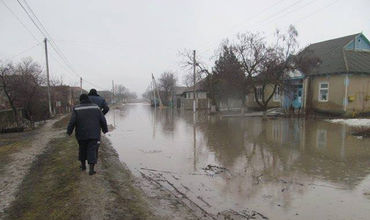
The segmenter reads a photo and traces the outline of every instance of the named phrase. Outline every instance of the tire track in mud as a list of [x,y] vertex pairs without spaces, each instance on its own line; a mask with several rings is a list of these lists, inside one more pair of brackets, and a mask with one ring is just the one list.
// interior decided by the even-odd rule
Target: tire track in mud
[[[174,196],[175,199],[184,206],[188,208],[194,216],[198,219],[224,220],[225,219],[243,220],[256,219],[267,219],[269,218],[260,213],[256,211],[248,209],[237,211],[232,209],[224,210],[215,214],[206,210],[210,210],[213,208],[212,205],[199,195],[195,193],[188,187],[179,181],[181,179],[175,176],[176,173],[169,171],[163,171],[147,168],[142,168],[138,171],[145,180],[154,185],[158,186],[159,189],[167,192]],[[205,168],[203,173],[199,173],[196,175],[202,175],[213,176],[218,174],[222,172],[217,172],[210,174],[209,169]],[[220,169],[228,172],[228,174],[232,174],[225,168]],[[170,180],[172,176],[173,180]]]

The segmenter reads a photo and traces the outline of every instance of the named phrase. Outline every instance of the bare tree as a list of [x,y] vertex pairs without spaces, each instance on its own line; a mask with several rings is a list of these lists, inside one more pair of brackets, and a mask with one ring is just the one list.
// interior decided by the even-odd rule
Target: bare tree
[[194,86],[194,82],[197,83],[201,81],[203,79],[210,74],[210,72],[206,66],[201,60],[200,56],[196,56],[196,61],[195,66],[196,64],[197,70],[195,76],[195,80],[194,78],[193,67],[194,63],[193,58],[193,52],[190,50],[184,50],[180,52],[179,53],[182,58],[181,66],[187,73],[184,77],[184,82],[187,87],[191,87]]
[[115,101],[121,103],[137,98],[137,96],[135,92],[130,92],[129,89],[124,86],[120,84],[116,84],[114,89],[114,93]]
[[298,46],[296,38],[298,34],[297,30],[291,25],[288,30],[287,33],[283,34],[276,30],[275,39],[275,43],[268,45],[264,38],[261,34],[255,33],[239,34],[234,47],[235,52],[244,69],[247,80],[248,91],[254,91],[254,98],[257,104],[265,111],[267,110],[268,104],[279,86],[281,90],[290,90],[289,79],[289,72],[297,70],[302,67],[301,63],[306,63],[304,67],[308,68],[310,62],[306,62],[305,58],[295,59],[295,53]]
[[116,84],[118,85],[115,85],[114,92],[114,96],[117,102],[122,102],[120,103],[124,102],[125,99],[127,99],[127,95],[128,89],[124,86],[120,84]]
[[264,39],[260,34],[256,33],[244,33],[237,35],[237,40],[233,46],[235,53],[243,68],[246,78],[247,82],[244,89],[247,93],[254,90],[256,91],[257,85],[256,78],[261,72],[268,55],[268,48],[266,47],[266,43]]
[[15,102],[15,97],[13,96],[14,88],[14,79],[13,81],[12,76],[14,73],[14,66],[10,63],[9,63],[4,65],[4,64],[0,66],[0,71],[1,87],[4,93],[13,112],[15,121],[18,127],[19,125],[19,121],[16,107]]
[[42,71],[41,66],[30,58],[24,58],[16,67],[16,72],[15,74],[18,85],[20,85],[16,90],[16,98],[20,106],[24,108],[27,118],[33,121],[34,120],[44,119],[45,114],[44,110],[47,109],[46,103],[46,87],[42,87],[45,83],[45,78],[41,75]]
[[173,95],[175,91],[176,81],[177,81],[174,74],[170,72],[165,72],[163,73],[162,73],[160,78],[159,79],[159,87],[163,96],[163,101],[165,105],[169,105],[170,101],[171,102]]
[[44,111],[47,110],[45,90],[42,86],[45,82],[44,78],[41,74],[42,71],[40,65],[32,60],[31,58],[25,58],[21,62],[14,66],[10,64],[1,67],[1,78],[3,90],[15,115],[17,111],[16,108],[20,107],[24,109],[25,115],[31,121],[40,119],[44,119],[44,117],[48,113]]

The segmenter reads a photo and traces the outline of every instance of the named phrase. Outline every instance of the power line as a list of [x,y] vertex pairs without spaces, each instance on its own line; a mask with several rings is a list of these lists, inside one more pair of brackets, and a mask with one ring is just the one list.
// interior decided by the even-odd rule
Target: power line
[[[39,30],[42,29],[43,31],[43,35],[48,38],[48,40],[56,53],[57,53],[66,64],[72,71],[72,72],[76,72],[75,71],[71,64],[60,48],[57,45],[45,27],[27,2],[26,0],[23,0],[27,8],[36,20],[38,24],[41,28],[38,28]],[[80,77],[80,75],[76,73],[77,76]],[[20,3],[19,0],[17,0],[18,2],[19,3]]]
[[306,16],[302,17],[298,20],[300,22],[308,18],[321,11],[322,10],[323,10],[335,4],[340,1],[343,1],[341,0],[336,0],[332,1],[332,2],[328,4],[323,7],[316,10]]
[[[293,9],[288,11],[287,13],[283,14],[285,10],[289,9],[295,6],[303,0],[298,0],[283,9],[278,11],[278,12],[273,14],[273,15],[268,17],[265,21],[257,25],[258,24],[256,24],[251,27],[255,27],[268,24],[271,23],[271,18],[272,20],[275,16],[277,20],[278,19],[279,19],[286,16],[287,15],[302,9],[313,3],[317,1],[318,0],[313,0],[307,3],[299,8]],[[295,23],[295,24],[310,17],[318,12],[331,6],[340,1],[342,0],[336,0],[323,7],[316,10],[312,13],[307,16],[301,18],[291,23]],[[205,52],[213,49],[211,48],[206,48],[202,50],[199,51]],[[269,36],[273,34],[273,33],[270,34],[266,36]],[[267,20],[267,24],[266,22]]]
[[[260,15],[269,10],[275,7],[285,1],[287,0],[280,0],[275,3],[269,6],[264,8],[255,14]],[[229,30],[239,26],[243,24],[245,22],[241,22],[237,24],[232,26]],[[246,19],[243,20],[248,20],[248,23],[250,23],[250,19],[252,19],[256,17],[257,16],[254,15],[250,16]],[[207,44],[209,45],[213,45],[215,42],[210,43],[212,44]],[[202,52],[209,50],[210,49],[206,49]]]
[[44,32],[43,32],[35,21],[26,9],[19,0],[17,0],[18,3],[25,12],[30,19],[32,23],[33,23],[43,36],[46,36]]
[[[72,65],[64,54],[63,52],[57,45],[45,27],[35,13],[27,2],[26,0],[23,0],[24,4],[24,5],[19,1],[21,0],[17,0],[18,3],[25,12],[32,22],[43,36],[48,39],[52,48],[59,57],[65,66],[68,67],[73,74],[80,78],[82,78],[82,76],[76,72]],[[85,82],[96,87],[101,88],[103,87],[101,87],[96,85],[84,79]]]
[[[282,9],[270,16],[269,17],[268,19],[264,19],[264,21],[268,21],[279,15],[283,13],[287,10],[294,7],[299,4],[299,3],[303,1],[304,0],[300,0],[296,1],[290,5]],[[262,23],[259,25],[262,25],[263,21]]]
[[35,48],[36,47],[41,45],[41,42],[40,42],[36,44],[31,47],[27,48],[28,49],[23,50],[20,52],[16,54],[11,56],[1,58],[4,60],[10,59],[10,60],[29,51]]
[[[58,57],[52,54],[51,53],[51,58],[59,64],[66,72],[72,76],[75,76],[75,73],[73,72],[68,68],[66,68],[65,64],[58,60],[58,58],[60,59],[59,55]],[[84,79],[83,80],[83,81],[90,85],[99,89],[100,89],[104,90],[105,89],[101,87]],[[70,79],[72,79],[71,77]]]
[[39,41],[36,36],[32,33],[30,29],[28,29],[28,28],[21,20],[14,12],[5,2],[4,0],[1,0],[3,4],[11,13],[18,21],[29,33],[35,40],[36,41],[38,42]]
[[[300,10],[301,10],[306,7],[319,0],[313,0],[309,2],[297,9],[294,9],[294,8],[291,10],[284,13],[285,14],[280,13],[280,16],[278,13],[278,15],[275,19],[278,19],[284,17],[289,14],[294,13],[292,12],[296,12]],[[269,19],[269,21],[268,19],[266,23],[266,21],[262,23],[261,24],[261,25],[265,25],[271,23],[274,19]]]

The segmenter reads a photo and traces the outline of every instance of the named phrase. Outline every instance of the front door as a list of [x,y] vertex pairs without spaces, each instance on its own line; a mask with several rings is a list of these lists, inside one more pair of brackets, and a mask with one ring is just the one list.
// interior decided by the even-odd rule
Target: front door
[[293,108],[298,109],[300,109],[302,106],[302,95],[303,91],[302,89],[302,85],[297,85],[296,90],[294,95],[293,104],[292,102]]

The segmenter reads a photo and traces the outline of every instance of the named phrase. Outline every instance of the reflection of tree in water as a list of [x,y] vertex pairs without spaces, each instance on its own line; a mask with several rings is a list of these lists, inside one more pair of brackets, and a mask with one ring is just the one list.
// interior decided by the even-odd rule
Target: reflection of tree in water
[[240,122],[231,120],[209,120],[209,123],[203,123],[199,124],[199,128],[202,132],[206,138],[207,143],[206,144],[210,151],[214,152],[217,159],[223,167],[232,167],[236,159],[241,156],[245,150],[244,145],[244,141],[242,124]]
[[117,120],[122,120],[127,117],[129,113],[132,108],[132,106],[122,105],[118,105],[116,106],[112,106],[111,105],[110,110],[106,116],[107,119],[109,119],[109,121],[113,122],[114,125],[114,127]]
[[[206,123],[200,123],[199,128],[205,137],[207,145],[210,151],[214,152],[217,159],[221,165],[233,171],[235,175],[231,178],[225,178],[224,192],[236,190],[245,197],[252,197],[259,194],[260,190],[269,188],[268,192],[274,195],[271,201],[280,202],[285,206],[289,206],[294,194],[303,194],[312,183],[317,179],[330,182],[329,185],[334,184],[351,189],[358,185],[370,172],[370,150],[365,147],[370,146],[369,142],[359,144],[357,139],[351,136],[346,132],[341,132],[342,127],[324,122],[314,122],[292,119],[280,119],[263,121],[258,119],[245,120],[235,119],[226,119],[222,120],[210,120]],[[324,129],[327,133],[327,139],[323,141],[319,131]],[[349,151],[355,147],[359,148],[354,151]]]
[[[347,187],[353,188],[361,182],[370,172],[370,163],[369,159],[370,155],[370,151],[365,146],[370,144],[361,143],[355,138],[342,131],[342,127],[335,124],[319,121],[281,120],[270,120],[263,124],[260,135],[254,138],[260,149],[264,148],[272,153],[272,166],[270,172],[270,176],[276,178],[282,175],[288,176],[294,173],[301,173],[308,176],[317,178],[334,183],[343,184]],[[321,134],[322,129],[328,133],[323,142]],[[357,146],[356,150],[351,152],[347,149],[353,149]],[[278,136],[276,133],[276,125],[278,125]],[[265,168],[264,173],[270,170]]]
[[[203,134],[206,141],[206,145],[210,151],[215,152],[215,156],[222,166],[232,168],[234,163],[242,157],[247,158],[244,165],[254,173],[263,172],[265,176],[275,179],[282,175],[288,176],[292,173],[300,172],[312,177],[347,185],[348,187],[356,185],[370,173],[370,149],[365,147],[370,145],[368,140],[358,140],[354,137],[348,135],[348,131],[343,131],[341,125],[333,124],[322,121],[314,121],[294,119],[279,119],[263,121],[259,118],[247,119],[224,119],[220,120],[214,117],[198,116],[198,123],[197,127]],[[192,123],[192,117],[184,117],[188,123]],[[320,135],[323,129],[326,133],[325,140]]]
[[[254,198],[262,194],[270,197],[269,202],[278,203],[286,207],[290,206],[293,199],[297,194],[304,194],[316,180],[328,182],[328,185],[337,184],[348,189],[352,189],[360,183],[370,172],[370,149],[365,146],[370,146],[369,141],[362,140],[362,144],[339,125],[329,123],[321,121],[315,121],[291,119],[271,119],[264,121],[258,118],[246,119],[238,119],[234,118],[222,119],[197,112],[196,130],[200,133],[197,138],[203,139],[204,143],[197,143],[199,148],[206,147],[210,152],[214,152],[215,158],[219,165],[228,169],[233,173],[233,177],[221,174],[224,182],[222,190],[226,194],[236,191],[241,201],[246,198]],[[190,110],[179,114],[187,124],[193,125],[193,114]]]
[[302,140],[305,147],[301,149],[299,157],[292,166],[292,169],[298,170],[310,176],[315,176],[326,181],[343,185],[351,189],[355,188],[364,178],[370,174],[370,150],[368,147],[370,144],[370,140],[359,140],[351,135],[347,128],[343,125],[332,124],[324,121],[307,121],[306,123],[305,140]]
[[157,110],[152,109],[153,113],[151,114],[156,114],[152,117],[155,117],[155,123],[159,124],[160,125],[164,135],[173,135],[174,131],[175,131],[177,122],[177,117],[178,111],[179,110],[170,108],[166,108],[164,109],[155,109]]

